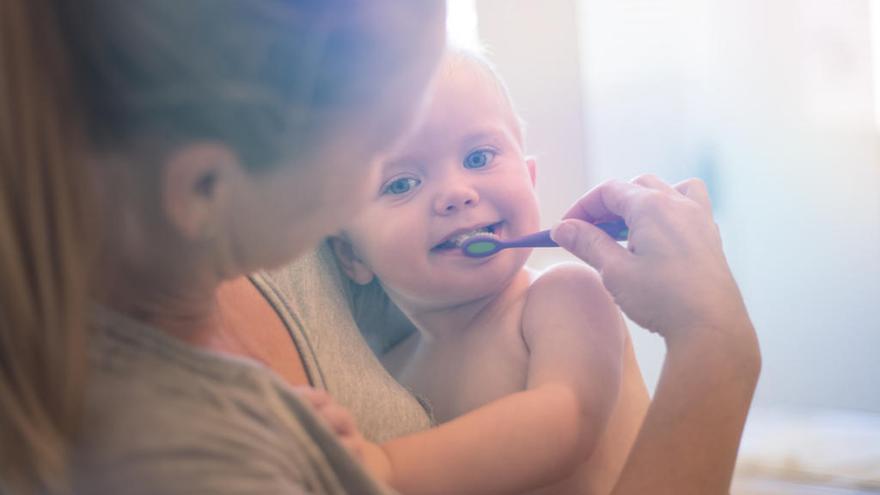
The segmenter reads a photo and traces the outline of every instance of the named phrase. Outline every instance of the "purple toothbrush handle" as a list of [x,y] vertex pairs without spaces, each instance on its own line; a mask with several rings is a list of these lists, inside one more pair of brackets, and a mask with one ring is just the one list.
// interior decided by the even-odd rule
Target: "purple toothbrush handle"
[[[550,230],[542,230],[542,231],[509,241],[503,243],[504,247],[556,247],[559,245],[550,238]],[[609,236],[618,241],[623,241],[628,239],[628,228],[622,220],[617,221],[594,224],[599,228],[606,232]]]
[[502,244],[505,248],[510,247],[556,247],[559,245],[550,238],[550,230],[543,230],[538,232],[518,238],[508,241],[503,242]]
[[629,231],[628,227],[623,220],[617,220],[615,221],[599,223],[594,225],[605,232],[616,241],[626,241],[629,236]]

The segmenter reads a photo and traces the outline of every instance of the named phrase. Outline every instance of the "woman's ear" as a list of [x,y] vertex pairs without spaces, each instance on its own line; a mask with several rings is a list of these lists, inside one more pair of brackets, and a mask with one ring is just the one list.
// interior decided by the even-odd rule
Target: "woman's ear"
[[536,161],[534,157],[529,157],[526,159],[526,163],[530,176],[533,187],[536,185]]
[[207,240],[216,237],[222,229],[225,207],[229,201],[234,182],[240,180],[244,173],[234,153],[223,145],[212,143],[197,143],[184,146],[174,151],[165,162],[161,180],[161,195],[162,207],[170,222],[182,236],[191,241]]
[[329,243],[338,263],[342,270],[351,280],[360,285],[365,285],[370,283],[374,278],[374,274],[358,256],[355,252],[354,248],[350,241],[341,236],[333,236],[329,238]]

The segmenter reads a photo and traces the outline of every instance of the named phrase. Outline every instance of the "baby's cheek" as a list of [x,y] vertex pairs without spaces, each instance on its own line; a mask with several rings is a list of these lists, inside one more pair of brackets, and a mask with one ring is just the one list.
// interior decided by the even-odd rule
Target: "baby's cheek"
[[520,236],[533,233],[539,230],[540,226],[540,218],[538,212],[529,208],[524,204],[522,204],[523,207],[518,211],[515,217],[516,219],[516,230],[513,234]]
[[414,257],[414,249],[403,242],[405,235],[401,234],[397,240],[393,240],[386,242],[377,243],[371,255],[371,261],[378,276],[383,279],[390,281],[398,279],[412,271],[415,262]]
[[528,218],[527,221],[530,232],[537,231],[540,226],[540,211],[537,199],[532,193],[530,199],[527,205],[524,209],[526,212]]

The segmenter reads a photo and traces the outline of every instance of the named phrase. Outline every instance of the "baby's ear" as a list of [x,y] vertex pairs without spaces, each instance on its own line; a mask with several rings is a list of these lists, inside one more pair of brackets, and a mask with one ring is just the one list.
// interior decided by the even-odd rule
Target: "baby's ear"
[[533,187],[536,185],[536,161],[534,157],[527,157],[526,163],[530,176]]
[[374,276],[373,272],[367,266],[356,254],[353,246],[348,240],[341,236],[331,236],[328,241],[339,265],[343,272],[354,282],[361,285],[365,285],[369,283],[373,280]]

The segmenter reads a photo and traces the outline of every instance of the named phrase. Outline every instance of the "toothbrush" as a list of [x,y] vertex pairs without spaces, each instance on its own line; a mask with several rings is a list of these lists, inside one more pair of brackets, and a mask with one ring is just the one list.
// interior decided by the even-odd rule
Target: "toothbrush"
[[[550,230],[544,230],[536,233],[505,241],[489,235],[476,235],[464,241],[461,246],[462,252],[467,256],[477,258],[486,257],[508,248],[555,247],[559,246],[550,237]],[[596,224],[596,226],[604,231],[617,241],[625,241],[628,237],[628,228],[622,220]]]

